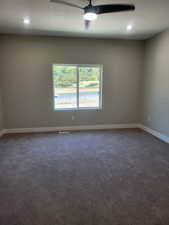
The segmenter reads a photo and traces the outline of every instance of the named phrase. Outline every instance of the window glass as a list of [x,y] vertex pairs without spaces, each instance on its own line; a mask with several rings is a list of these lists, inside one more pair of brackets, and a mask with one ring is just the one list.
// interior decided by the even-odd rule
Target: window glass
[[53,67],[53,78],[54,100],[54,109],[73,109],[96,108],[100,108],[101,106],[101,79],[102,67],[100,66],[96,66],[88,65],[90,66],[82,65],[62,65],[54,64]]
[[77,106],[77,70],[76,72],[77,68],[74,66],[58,66],[54,65],[53,69],[54,81],[54,108],[76,108]]
[[100,68],[96,67],[79,67],[79,107],[99,107],[99,101],[100,83]]

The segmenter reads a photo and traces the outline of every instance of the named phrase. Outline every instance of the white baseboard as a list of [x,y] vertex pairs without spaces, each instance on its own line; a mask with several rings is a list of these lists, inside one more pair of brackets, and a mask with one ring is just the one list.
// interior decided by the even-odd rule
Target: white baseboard
[[30,133],[45,132],[49,132],[66,131],[72,131],[89,130],[96,130],[119,129],[125,129],[134,128],[138,128],[138,124],[105,124],[107,125],[104,124],[100,125],[88,125],[74,126],[56,127],[48,127],[30,128],[23,128],[7,129],[6,128],[5,133]]
[[71,131],[90,130],[100,130],[119,129],[126,129],[139,128],[149,133],[163,141],[167,143],[169,143],[169,137],[164,135],[157,131],[145,126],[141,124],[104,124],[100,125],[89,125],[73,126],[55,127],[48,127],[30,128],[24,128],[6,129],[0,131],[0,136],[1,138],[4,134],[19,133],[31,133],[46,132],[50,132],[67,131]]
[[6,130],[4,129],[0,131],[0,139],[6,132]]
[[157,131],[145,126],[141,124],[139,124],[138,127],[143,130],[149,133],[163,141],[167,143],[169,143],[169,137],[165,135],[164,135]]

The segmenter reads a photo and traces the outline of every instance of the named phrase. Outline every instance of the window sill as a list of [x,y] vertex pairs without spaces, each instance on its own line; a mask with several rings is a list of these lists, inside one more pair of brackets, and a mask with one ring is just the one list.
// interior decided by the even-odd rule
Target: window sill
[[54,108],[54,111],[84,111],[88,110],[95,111],[100,111],[103,109],[99,107],[100,108],[96,107],[97,108],[93,107],[92,108],[90,107],[87,108],[87,107],[83,108],[56,108],[58,109]]

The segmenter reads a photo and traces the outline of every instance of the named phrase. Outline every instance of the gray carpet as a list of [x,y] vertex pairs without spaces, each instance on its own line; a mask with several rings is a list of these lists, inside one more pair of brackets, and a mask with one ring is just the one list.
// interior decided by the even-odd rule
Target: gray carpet
[[58,134],[54,133],[38,134],[29,134],[7,135],[0,140],[0,225],[169,225],[169,145],[140,130],[116,130],[112,131],[98,131],[76,132],[69,134]]

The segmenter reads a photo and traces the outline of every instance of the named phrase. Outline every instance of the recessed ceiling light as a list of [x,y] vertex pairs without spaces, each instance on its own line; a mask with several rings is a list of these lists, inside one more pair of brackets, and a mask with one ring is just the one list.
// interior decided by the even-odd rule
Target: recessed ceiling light
[[30,24],[30,20],[28,18],[24,18],[23,20],[24,24],[28,24],[26,25]]
[[127,27],[127,31],[131,31],[133,28],[133,27],[130,23]]

